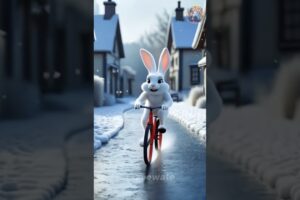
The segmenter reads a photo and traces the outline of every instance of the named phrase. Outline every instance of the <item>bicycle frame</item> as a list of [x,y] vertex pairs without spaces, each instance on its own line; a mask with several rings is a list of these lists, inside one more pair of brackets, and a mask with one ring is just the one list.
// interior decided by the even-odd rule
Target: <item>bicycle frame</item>
[[[156,143],[156,148],[160,147],[161,146],[162,136],[161,134],[157,134],[156,136],[156,130],[158,125],[156,124],[157,122],[156,118],[153,114],[153,110],[155,109],[159,109],[162,107],[153,107],[141,106],[141,108],[145,108],[150,110],[148,118],[147,125],[148,126],[150,125],[151,128],[150,133],[150,137],[149,142],[147,146],[148,147],[149,145],[149,156],[146,152],[147,158],[146,160],[144,156],[145,164],[150,165],[151,159],[152,161],[153,146],[154,140]],[[159,141],[159,145],[158,143]],[[147,151],[147,147],[146,150]],[[156,137],[158,138],[155,138]],[[145,147],[145,144],[144,145]],[[145,152],[145,149],[144,150]],[[144,155],[145,157],[145,154]]]
[[151,108],[150,111],[148,119],[148,124],[151,125],[151,129],[150,133],[151,133],[150,137],[150,141],[148,142],[150,142],[149,146],[150,144],[149,160],[151,161],[152,159],[153,147],[153,143],[155,136],[155,124],[156,126],[155,122],[156,123],[154,119],[153,121],[153,111]]

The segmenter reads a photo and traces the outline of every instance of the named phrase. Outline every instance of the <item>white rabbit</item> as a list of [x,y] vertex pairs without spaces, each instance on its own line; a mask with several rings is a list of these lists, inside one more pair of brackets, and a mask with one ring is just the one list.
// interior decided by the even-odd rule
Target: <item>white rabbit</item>
[[[169,92],[169,85],[165,82],[164,78],[165,74],[169,67],[170,63],[170,57],[168,49],[164,48],[162,51],[160,56],[158,68],[156,70],[156,64],[154,59],[151,53],[144,49],[140,49],[140,55],[143,62],[145,66],[148,71],[148,74],[145,82],[141,86],[142,92],[138,98],[136,99],[134,107],[137,109],[139,109],[141,105],[145,104],[146,106],[155,107],[161,106],[163,109],[157,109],[153,110],[154,114],[158,116],[160,120],[160,124],[158,128],[161,132],[165,132],[166,130],[164,126],[165,118],[167,116],[167,112],[168,108],[172,105],[173,101]],[[146,127],[149,114],[150,111],[147,109],[145,109],[141,120],[144,130]],[[140,144],[143,143],[141,139]]]

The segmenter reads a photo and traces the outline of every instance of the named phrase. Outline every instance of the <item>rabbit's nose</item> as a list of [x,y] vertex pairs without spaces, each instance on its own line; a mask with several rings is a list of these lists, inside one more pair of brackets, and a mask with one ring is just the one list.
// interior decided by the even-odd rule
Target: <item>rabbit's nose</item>
[[155,88],[155,85],[153,84],[150,85],[151,88]]

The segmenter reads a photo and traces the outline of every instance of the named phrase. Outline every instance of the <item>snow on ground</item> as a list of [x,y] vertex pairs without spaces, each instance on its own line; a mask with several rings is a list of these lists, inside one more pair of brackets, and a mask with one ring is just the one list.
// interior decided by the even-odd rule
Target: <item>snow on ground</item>
[[182,125],[189,130],[189,132],[196,136],[201,140],[199,141],[206,141],[206,109],[200,109],[189,105],[185,102],[181,102],[177,103],[175,101],[171,107],[170,106],[169,113],[169,117],[177,121]]
[[209,132],[210,133],[209,146],[213,150],[221,154],[225,158],[235,163],[258,178],[275,191],[281,198],[285,199],[300,200],[300,147],[299,149],[300,139],[299,124],[294,120],[288,120],[281,118],[272,116],[271,111],[259,107],[259,105],[252,105],[239,108],[224,107],[223,111],[217,120],[210,125]]
[[106,106],[102,107],[94,108],[94,150],[101,148],[102,144],[106,144],[110,139],[116,135],[123,126],[124,122],[123,117],[123,113],[127,110],[133,107],[133,103],[135,99],[131,97],[126,97],[128,98],[123,98],[119,100],[118,99],[118,103],[112,106]]
[[51,199],[56,196],[58,192],[62,190],[67,177],[67,161],[64,154],[64,146],[67,136],[75,130],[85,127],[90,123],[88,113],[84,120],[81,115],[79,116],[70,112],[65,111],[63,112],[53,112],[39,115],[35,117],[22,120],[13,120],[1,121],[0,126],[1,131],[0,138],[0,199]]
[[[90,137],[86,137],[86,135],[91,133],[92,129],[85,129],[87,130],[80,131],[72,135],[66,143],[65,147],[66,157],[68,161],[67,169],[68,171],[68,180],[65,186],[64,190],[59,193],[54,200],[73,200],[92,199],[93,195],[93,182],[89,180],[93,174],[93,168],[91,168],[90,158],[91,152],[89,148],[86,147],[90,145]],[[80,184],[78,184],[78,180],[80,180]]]

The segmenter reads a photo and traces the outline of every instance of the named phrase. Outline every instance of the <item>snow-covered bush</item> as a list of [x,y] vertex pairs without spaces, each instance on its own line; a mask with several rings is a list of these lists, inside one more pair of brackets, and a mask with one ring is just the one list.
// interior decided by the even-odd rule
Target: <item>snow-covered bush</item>
[[300,69],[298,65],[299,61],[299,58],[294,58],[284,64],[279,71],[278,76],[276,80],[274,89],[270,98],[270,103],[272,111],[279,116],[291,118],[295,117],[295,113],[297,102],[300,98],[300,92],[299,88],[300,82]]
[[115,96],[108,94],[104,94],[104,105],[107,106],[111,106],[115,104],[116,103],[116,99]]
[[206,108],[206,96],[202,96],[199,98],[198,99],[196,102],[195,107],[200,108]]
[[192,106],[195,106],[197,100],[202,96],[204,96],[204,94],[203,87],[201,86],[196,86],[191,89],[187,99],[187,103]]
[[94,104],[96,107],[103,106],[104,102],[104,79],[96,75],[94,75]]

